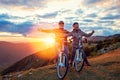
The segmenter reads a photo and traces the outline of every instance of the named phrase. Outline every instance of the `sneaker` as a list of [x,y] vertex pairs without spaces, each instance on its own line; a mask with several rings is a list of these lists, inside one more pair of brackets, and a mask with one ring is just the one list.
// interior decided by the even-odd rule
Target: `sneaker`
[[87,66],[91,66],[88,62],[86,65]]
[[73,62],[72,66],[75,67],[75,62]]
[[72,66],[72,62],[70,60],[69,65]]

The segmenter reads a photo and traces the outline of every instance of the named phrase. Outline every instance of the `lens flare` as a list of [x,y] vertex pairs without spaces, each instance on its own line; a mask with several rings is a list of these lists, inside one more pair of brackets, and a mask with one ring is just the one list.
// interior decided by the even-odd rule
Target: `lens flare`
[[55,39],[53,37],[49,37],[44,39],[45,43],[49,46],[53,46],[55,43]]

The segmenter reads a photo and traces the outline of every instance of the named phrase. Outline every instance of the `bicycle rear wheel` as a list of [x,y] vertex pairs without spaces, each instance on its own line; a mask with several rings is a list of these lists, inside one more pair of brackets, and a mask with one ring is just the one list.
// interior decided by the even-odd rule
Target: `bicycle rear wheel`
[[[65,53],[60,53],[61,56],[58,57],[58,61],[57,61],[57,75],[60,80],[62,80],[66,75],[67,74],[67,70],[68,70],[68,58],[67,58],[67,55]],[[60,59],[60,58],[62,58]],[[61,60],[61,61],[60,61]]]
[[76,50],[74,62],[75,66],[75,70],[79,72],[83,69],[84,63],[84,59],[82,51],[78,49],[78,51]]

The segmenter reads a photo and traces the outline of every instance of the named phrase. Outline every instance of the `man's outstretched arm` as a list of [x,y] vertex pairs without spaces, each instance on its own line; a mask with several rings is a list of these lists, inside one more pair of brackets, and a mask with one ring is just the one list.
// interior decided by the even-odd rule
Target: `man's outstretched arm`
[[47,33],[51,33],[54,32],[54,29],[48,29],[50,30],[46,29],[48,30],[44,29],[40,29],[39,27],[38,31]]

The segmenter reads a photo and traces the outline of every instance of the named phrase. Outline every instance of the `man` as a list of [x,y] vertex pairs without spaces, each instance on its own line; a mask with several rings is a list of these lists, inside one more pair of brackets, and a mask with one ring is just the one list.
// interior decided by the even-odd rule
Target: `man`
[[[68,55],[68,47],[67,47],[67,36],[65,36],[69,33],[67,30],[64,29],[64,22],[63,21],[60,21],[58,22],[58,28],[55,29],[51,29],[51,30],[49,29],[49,30],[38,29],[39,31],[41,31],[41,32],[45,32],[45,33],[54,33],[55,34],[55,39],[57,43],[58,44],[57,47],[55,47],[56,48],[56,52],[58,52],[58,49],[57,48],[60,48],[61,47],[60,44],[61,44],[61,41],[64,39],[65,45],[64,48],[65,48],[65,52]],[[61,39],[62,39],[62,40]],[[59,47],[58,46],[59,46]],[[58,56],[58,55],[57,55]]]
[[64,22],[63,21],[59,21],[58,26],[58,28],[54,29],[45,30],[41,29],[38,29],[39,31],[47,33],[54,33],[57,40],[57,38],[65,38],[66,41],[67,39],[67,38],[66,34],[70,33],[68,31],[64,29]]
[[[82,42],[82,38],[83,36],[88,37],[92,36],[94,32],[93,30],[91,33],[87,34],[79,29],[79,25],[76,21],[73,25],[73,31],[71,33],[70,32],[68,36],[72,36],[73,37],[72,48],[72,57],[70,62],[71,66],[74,59],[76,50],[78,48],[79,44],[79,42]],[[88,62],[86,54],[85,54],[83,49],[83,53],[85,61],[85,64],[86,62],[87,66],[90,66],[89,62]]]

